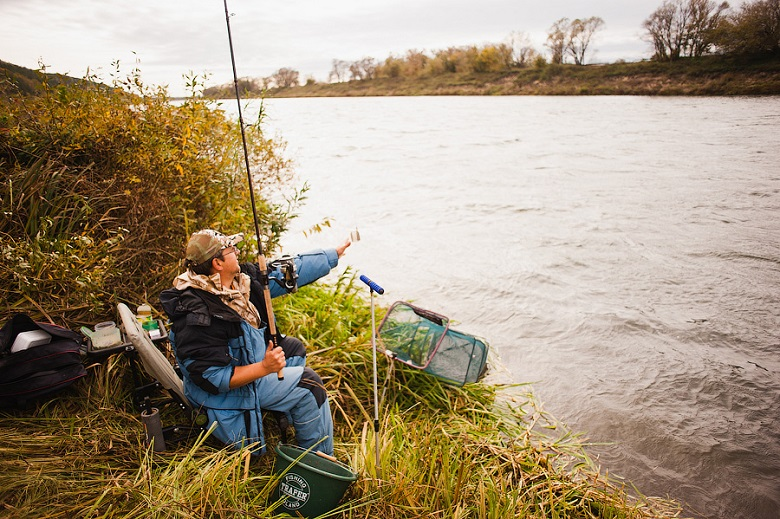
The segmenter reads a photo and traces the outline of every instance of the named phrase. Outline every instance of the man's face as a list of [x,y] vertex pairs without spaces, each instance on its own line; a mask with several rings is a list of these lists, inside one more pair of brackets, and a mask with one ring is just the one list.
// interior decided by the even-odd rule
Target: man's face
[[238,249],[234,246],[230,246],[222,250],[222,254],[221,265],[224,272],[234,278],[240,274],[240,268],[237,256],[238,254]]

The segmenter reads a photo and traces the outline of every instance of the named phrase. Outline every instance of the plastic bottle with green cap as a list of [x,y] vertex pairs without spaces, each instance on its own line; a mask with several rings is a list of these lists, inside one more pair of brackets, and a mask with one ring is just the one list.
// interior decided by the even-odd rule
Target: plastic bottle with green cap
[[136,317],[139,322],[142,323],[150,319],[151,317],[151,306],[145,303],[137,307]]

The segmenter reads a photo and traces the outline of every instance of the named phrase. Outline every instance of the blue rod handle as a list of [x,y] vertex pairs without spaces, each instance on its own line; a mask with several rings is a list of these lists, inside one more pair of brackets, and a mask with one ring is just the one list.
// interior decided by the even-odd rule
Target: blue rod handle
[[371,290],[381,295],[384,293],[384,289],[380,286],[364,275],[361,275],[359,279],[367,285],[368,285]]

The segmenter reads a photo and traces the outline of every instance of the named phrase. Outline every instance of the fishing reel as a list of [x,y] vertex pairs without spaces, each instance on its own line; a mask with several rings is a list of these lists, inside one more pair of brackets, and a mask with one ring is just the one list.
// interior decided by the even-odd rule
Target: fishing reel
[[281,278],[271,278],[281,286],[289,293],[293,293],[297,291],[298,287],[297,284],[298,276],[294,258],[288,255],[285,255],[280,258],[273,261],[269,264],[271,269],[280,271],[282,275]]

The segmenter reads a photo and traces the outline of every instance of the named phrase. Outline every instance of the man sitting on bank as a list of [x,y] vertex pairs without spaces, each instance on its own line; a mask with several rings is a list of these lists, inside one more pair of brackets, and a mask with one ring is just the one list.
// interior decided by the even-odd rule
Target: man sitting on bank
[[[238,446],[257,443],[262,453],[266,448],[260,409],[283,412],[291,419],[299,446],[306,449],[316,444],[315,449],[329,455],[333,454],[333,425],[326,391],[320,377],[305,364],[306,350],[301,341],[291,337],[282,337],[279,344],[274,344],[267,328],[267,319],[257,263],[238,263],[236,244],[243,239],[243,234],[228,236],[212,230],[201,230],[190,236],[185,255],[186,272],[175,278],[173,288],[163,291],[160,296],[162,306],[172,322],[169,336],[183,375],[185,394],[194,406],[206,412],[211,423],[218,423],[213,435],[224,443]],[[348,240],[336,249],[317,250],[294,257],[300,287],[313,282],[330,272],[351,242]],[[272,297],[286,294],[287,290],[272,280],[269,285]],[[284,368],[284,377],[281,381],[275,373]],[[279,272],[270,272],[272,278]]]

